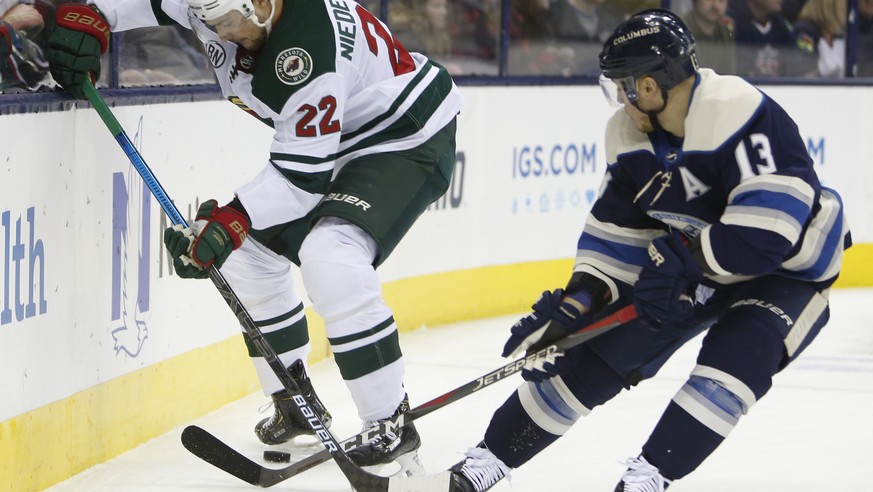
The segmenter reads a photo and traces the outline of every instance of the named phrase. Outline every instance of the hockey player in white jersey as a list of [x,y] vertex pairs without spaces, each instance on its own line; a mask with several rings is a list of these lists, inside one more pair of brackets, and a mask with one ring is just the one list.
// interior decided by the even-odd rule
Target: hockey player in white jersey
[[[503,355],[519,355],[535,344],[550,342],[614,309],[634,303],[640,318],[590,340],[541,366],[524,368],[524,382],[493,415],[482,442],[452,469],[452,492],[480,492],[488,489],[563,435],[577,420],[625,389],[651,377],[682,344],[705,330],[696,366],[668,405],[640,453],[629,459],[615,492],[660,492],[698,467],[729,434],[742,416],[771,389],[772,377],[800,355],[829,319],[828,293],[839,272],[843,251],[852,244],[838,194],[820,184],[797,126],[777,103],[739,77],[723,76],[697,66],[693,37],[679,18],[666,10],[641,11],[619,26],[605,44],[600,57],[604,88],[623,108],[609,120],[606,130],[607,171],[604,183],[579,239],[574,271],[565,289],[547,292],[533,305],[534,311],[513,327]],[[581,464],[562,490],[583,490],[585,465]]]
[[[404,363],[391,309],[383,302],[376,267],[386,259],[423,210],[446,191],[455,162],[455,128],[462,100],[448,72],[419,53],[409,53],[380,20],[352,0],[128,0],[93,0],[93,5],[61,4],[48,55],[55,80],[77,97],[83,97],[82,84],[86,77],[100,76],[100,55],[107,51],[111,31],[174,23],[195,30],[209,54],[224,96],[276,130],[272,145],[256,158],[266,164],[254,179],[238,187],[230,203],[204,202],[191,228],[168,228],[164,238],[179,277],[205,278],[204,266],[216,265],[222,272],[281,359],[327,422],[331,417],[313,391],[304,366],[310,348],[303,303],[293,284],[290,263],[299,264],[306,291],[317,313],[324,318],[330,347],[365,426],[395,416],[409,407],[403,383]],[[248,345],[265,393],[273,396],[274,414],[256,425],[256,435],[266,444],[280,444],[311,430],[255,347]],[[421,469],[416,455],[421,441],[412,423],[348,453],[362,467],[398,461],[408,474]],[[242,142],[213,142],[209,145],[246,145]]]

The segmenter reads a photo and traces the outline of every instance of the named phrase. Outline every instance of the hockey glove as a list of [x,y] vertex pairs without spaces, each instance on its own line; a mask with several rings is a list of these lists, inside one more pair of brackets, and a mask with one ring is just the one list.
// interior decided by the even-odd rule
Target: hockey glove
[[641,318],[653,326],[668,323],[685,321],[693,315],[694,305],[693,295],[697,285],[703,278],[700,266],[677,232],[653,240],[648,247],[650,262],[643,266],[640,276],[633,289],[634,304]]
[[65,3],[58,7],[56,15],[57,24],[49,38],[46,50],[46,57],[50,65],[50,70],[55,81],[79,99],[86,99],[82,88],[89,77],[94,82],[99,78],[101,70],[100,57],[108,50],[110,39],[109,25],[96,8],[83,4]]
[[30,90],[35,90],[48,73],[48,64],[45,59],[42,49],[34,42],[27,38],[25,31],[15,31],[9,23],[0,20],[0,87],[9,86],[18,87]]
[[174,261],[174,269],[181,278],[207,278],[206,268],[212,265],[219,269],[233,250],[239,248],[249,233],[249,223],[244,213],[230,206],[218,207],[216,200],[209,200],[200,205],[193,227],[185,228],[179,225],[165,229],[164,242]]
[[[504,348],[502,356],[518,357],[525,353],[539,350],[566,336],[570,333],[590,323],[592,319],[590,312],[591,296],[587,291],[581,290],[566,295],[562,289],[558,289],[553,292],[545,291],[532,307],[534,311],[517,322],[511,329],[511,335]],[[565,369],[566,363],[563,352],[555,352],[546,358],[531,362],[526,361],[521,375],[525,380],[536,381],[549,378]]]

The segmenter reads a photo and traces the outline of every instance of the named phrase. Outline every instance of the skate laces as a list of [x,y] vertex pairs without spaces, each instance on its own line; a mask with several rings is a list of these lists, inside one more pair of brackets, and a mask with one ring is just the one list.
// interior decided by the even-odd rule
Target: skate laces
[[477,491],[484,491],[488,489],[501,479],[506,477],[508,481],[511,480],[510,473],[510,468],[499,459],[487,448],[476,447],[468,450],[465,454],[467,456],[461,468],[461,472],[474,486]]
[[662,476],[658,468],[649,463],[642,456],[634,458],[631,458],[621,463],[628,467],[622,478],[623,488],[623,492],[664,492],[666,488],[671,482]]
[[272,412],[265,423],[265,426],[271,426],[282,420],[282,416],[277,404],[276,404],[271,400],[270,402],[262,405],[258,408],[258,412],[262,414],[272,410]]
[[265,413],[268,411],[273,409],[274,405],[274,404],[271,398],[269,401],[259,406],[257,411],[261,414]]

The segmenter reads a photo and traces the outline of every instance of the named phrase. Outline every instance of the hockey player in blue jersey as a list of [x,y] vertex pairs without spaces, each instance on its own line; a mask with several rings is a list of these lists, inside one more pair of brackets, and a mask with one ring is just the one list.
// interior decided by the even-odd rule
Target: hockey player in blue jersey
[[534,343],[557,339],[615,308],[634,303],[639,319],[601,335],[547,363],[524,368],[524,382],[493,415],[482,442],[451,470],[452,492],[482,492],[536,455],[566,432],[581,416],[653,375],[683,343],[706,330],[695,368],[669,404],[639,454],[627,461],[627,468],[614,491],[658,492],[693,471],[720,445],[740,419],[771,388],[773,376],[801,354],[829,319],[828,293],[840,270],[842,253],[851,243],[839,195],[821,185],[796,125],[778,104],[742,79],[697,68],[693,37],[677,16],[663,9],[638,12],[618,27],[605,44],[600,59],[604,89],[623,107],[608,122],[606,132],[607,171],[601,191],[580,236],[574,270],[566,288],[544,293],[527,316],[514,325],[503,355],[519,355]]

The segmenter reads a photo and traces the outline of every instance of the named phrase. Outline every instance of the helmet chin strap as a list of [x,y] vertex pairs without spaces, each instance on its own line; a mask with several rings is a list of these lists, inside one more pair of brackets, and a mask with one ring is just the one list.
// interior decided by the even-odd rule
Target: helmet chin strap
[[655,131],[660,131],[664,129],[659,122],[657,116],[665,110],[667,104],[668,98],[668,90],[661,88],[661,93],[663,101],[662,105],[659,109],[655,110],[643,110],[638,106],[638,101],[633,104],[638,110],[647,115]]
[[271,8],[268,16],[266,22],[261,22],[257,17],[257,15],[254,16],[253,22],[256,26],[261,27],[266,29],[267,36],[269,36],[271,32],[272,28],[272,23],[273,17],[275,10],[275,0],[269,0],[270,6]]

